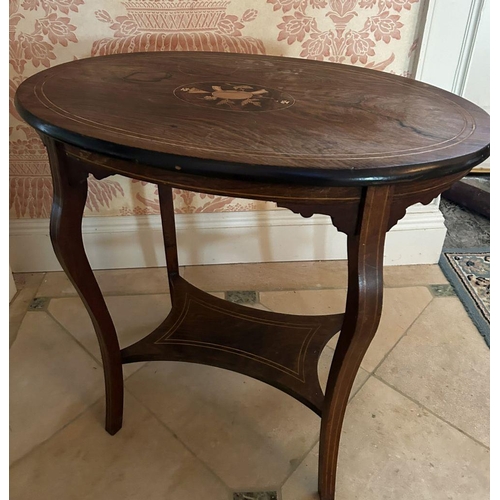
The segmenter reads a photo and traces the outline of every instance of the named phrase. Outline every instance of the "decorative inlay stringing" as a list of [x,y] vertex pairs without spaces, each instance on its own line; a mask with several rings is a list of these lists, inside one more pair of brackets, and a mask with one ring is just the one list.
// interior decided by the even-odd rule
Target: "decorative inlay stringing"
[[[320,324],[312,318],[311,323],[307,325],[288,323],[271,319],[256,318],[250,314],[231,311],[190,295],[185,300],[182,311],[173,325],[159,338],[154,343],[158,345],[169,344],[188,345],[223,351],[252,360],[287,374],[301,382],[305,382],[305,363],[307,350],[311,341],[320,328]],[[297,331],[303,332],[298,346],[300,348],[298,353],[289,352],[287,361],[276,362],[270,357],[262,357],[259,352],[252,352],[249,345],[226,345],[220,341],[212,342],[210,338],[199,339],[194,337],[190,334],[191,330],[188,325],[187,332],[182,328],[194,316],[193,311],[204,308],[207,321],[220,322],[229,318],[234,318],[247,323],[247,325],[255,324],[273,328],[276,334]]]

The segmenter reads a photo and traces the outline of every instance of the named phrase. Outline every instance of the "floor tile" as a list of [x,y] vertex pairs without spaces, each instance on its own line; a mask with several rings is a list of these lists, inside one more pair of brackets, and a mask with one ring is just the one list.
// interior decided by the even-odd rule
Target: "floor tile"
[[102,402],[95,405],[64,429],[15,465],[11,470],[10,485],[10,500],[51,500],[55,499],[74,500],[187,500],[201,499],[206,500],[229,500],[229,492],[220,480],[209,471],[166,429],[134,398],[126,394],[124,427],[114,436],[108,435],[103,428],[104,409]]
[[[384,304],[380,324],[376,334],[360,366],[369,372],[373,371],[412,323],[425,308],[432,299],[432,295],[426,287],[407,287],[409,288],[385,289]],[[274,311],[292,314],[330,314],[343,313],[345,309],[346,290],[307,290],[305,291],[268,292],[260,292],[260,300],[263,305]],[[335,340],[329,344],[332,348],[337,344]]]
[[[164,320],[171,308],[170,295],[166,294],[153,295],[110,296],[105,299],[116,328],[121,348],[125,347],[138,340],[154,329]],[[88,313],[79,297],[57,298],[51,300],[48,310],[70,333],[96,357],[100,358],[100,353],[93,327]]]
[[[287,480],[282,487],[282,500],[320,500],[318,487],[319,442],[309,453],[303,461]],[[336,500],[351,500],[351,498],[347,499],[343,499],[336,495]]]
[[60,271],[61,272],[48,272],[45,276],[38,292],[36,296],[47,296],[51,297],[64,296],[72,296],[77,295],[77,293],[69,279],[64,272]]
[[13,275],[18,292],[9,305],[9,346],[12,345],[17,335],[19,328],[31,302],[44,277],[44,273],[15,273]]
[[[318,374],[321,387],[325,393],[329,373],[333,357],[334,350],[328,346],[326,346],[321,355],[318,365]],[[361,387],[366,381],[370,375],[370,374],[362,368],[359,368],[357,375],[353,384],[350,397],[352,398],[354,395]]]
[[42,281],[44,277],[45,273],[13,273],[13,277],[18,291],[27,287],[34,287],[32,286],[38,287]]
[[425,287],[414,287],[391,289],[389,288],[384,291],[384,298],[382,314],[377,332],[362,362],[361,366],[369,372],[372,372],[399,340],[410,326],[431,302],[432,296],[429,290]]
[[260,303],[271,310],[277,312],[289,314],[306,315],[318,315],[343,313],[345,309],[346,293],[346,289],[337,289],[333,290],[300,290],[286,291],[260,292]]
[[437,263],[432,265],[418,265],[396,266],[388,266],[384,267],[384,285],[389,287],[410,286],[434,284],[448,284],[448,282]]
[[196,286],[204,290],[220,290],[224,291],[249,290],[284,290],[330,288],[341,288],[347,286],[347,261],[317,261],[313,262],[290,262],[220,265],[194,266],[185,267],[184,278]]
[[[287,475],[319,436],[319,419],[309,410],[286,395],[269,386],[239,374],[215,368],[192,364],[167,362],[152,362],[126,381],[127,388],[158,416],[193,450],[234,489],[251,485],[258,488],[276,484]],[[324,389],[333,354],[331,349],[326,347],[319,361],[319,374]],[[370,375],[360,368],[353,387],[353,395]]]
[[377,371],[377,375],[423,405],[486,445],[489,439],[489,350],[465,311],[458,298],[436,298],[410,329],[408,333],[388,357]]
[[[164,320],[171,308],[170,295],[166,294],[156,295],[116,296],[106,296],[106,302],[115,325],[120,345],[123,348],[139,340],[155,329]],[[100,362],[101,356],[96,336],[90,318],[79,297],[59,298],[50,300],[49,313],[65,328]],[[124,366],[124,376],[128,376],[141,367],[144,363],[132,363]]]
[[[167,273],[164,267],[157,268],[120,269],[112,270],[101,270],[95,271],[96,278],[104,295],[135,294],[153,294],[166,293],[169,291]],[[72,296],[77,295],[76,291],[72,285],[64,272],[51,272],[47,273],[38,291],[37,296],[57,297]]]
[[[489,451],[376,379],[371,378],[363,387],[348,407],[344,425],[339,458],[336,500],[427,500],[431,499],[476,500],[489,500]],[[319,500],[317,490],[318,446],[316,446],[282,487],[282,500]]]
[[15,461],[25,454],[36,445],[47,439],[96,401],[104,392],[102,370],[86,352],[44,312],[27,312],[19,331],[17,338],[10,351],[10,460]]
[[290,397],[274,388],[245,376],[217,368],[185,363],[152,362],[126,380],[126,387],[150,409],[200,458],[233,490],[243,488],[256,491],[281,483],[312,446],[319,436],[319,418],[310,410]]
[[[50,317],[50,313],[95,357],[101,359],[89,317],[64,273],[48,273],[35,296],[48,301],[49,309],[26,313],[44,274],[14,274],[19,291],[10,308],[12,338],[25,317],[11,351],[11,459],[14,463],[11,479],[11,499],[50,500],[58,498],[73,500],[116,499],[229,500],[235,492],[272,492],[287,478],[279,500],[317,500],[317,443],[320,421],[312,412],[280,391],[247,377],[217,368],[174,362],[138,363],[125,366],[126,386],[135,396],[127,395],[123,429],[113,438],[105,433],[103,402],[93,405],[104,393],[102,368]],[[338,500],[420,500],[438,498],[486,500],[488,496],[488,450],[466,435],[488,445],[489,382],[489,351],[456,297],[432,296],[431,292],[450,289],[438,266],[385,267],[385,301],[380,327],[357,375],[347,413],[339,469]],[[252,290],[259,292],[260,302],[248,306],[294,314],[331,314],[345,311],[346,261],[187,267],[181,271],[188,280],[222,299],[227,291]],[[96,271],[123,346],[134,342],[161,323],[170,307],[165,268]],[[324,349],[318,368],[321,385],[325,386],[338,335]],[[149,408],[173,433],[151,416]],[[383,361],[373,377],[369,375]],[[461,429],[462,433],[438,417]]]

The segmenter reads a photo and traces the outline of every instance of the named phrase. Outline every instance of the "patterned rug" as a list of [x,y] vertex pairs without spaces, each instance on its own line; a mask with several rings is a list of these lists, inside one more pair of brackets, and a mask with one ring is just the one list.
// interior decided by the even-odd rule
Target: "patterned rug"
[[443,272],[459,297],[472,320],[485,340],[490,347],[490,248],[473,248],[471,249],[443,249],[439,264]]

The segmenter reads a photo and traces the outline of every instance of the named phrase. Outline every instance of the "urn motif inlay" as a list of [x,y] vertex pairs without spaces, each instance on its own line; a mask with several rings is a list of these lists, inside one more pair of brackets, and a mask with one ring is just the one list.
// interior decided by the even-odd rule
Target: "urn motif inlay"
[[181,100],[194,105],[206,107],[211,107],[228,111],[235,111],[239,112],[248,111],[273,111],[285,109],[291,106],[295,103],[295,99],[288,93],[275,89],[252,84],[228,82],[201,82],[191,83],[177,87],[174,91],[174,95]]

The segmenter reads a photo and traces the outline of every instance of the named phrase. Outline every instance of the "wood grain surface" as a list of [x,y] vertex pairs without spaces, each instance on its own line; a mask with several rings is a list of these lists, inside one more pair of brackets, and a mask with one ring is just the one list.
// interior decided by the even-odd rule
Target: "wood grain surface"
[[392,182],[437,177],[470,169],[489,156],[489,116],[481,109],[460,97],[420,82],[377,71],[352,66],[289,58],[225,53],[161,52],[125,54],[84,59],[60,65],[38,73],[21,84],[16,94],[16,106],[25,120],[44,134],[86,150],[124,159],[133,159],[142,164],[200,175],[320,185],[354,185]]

